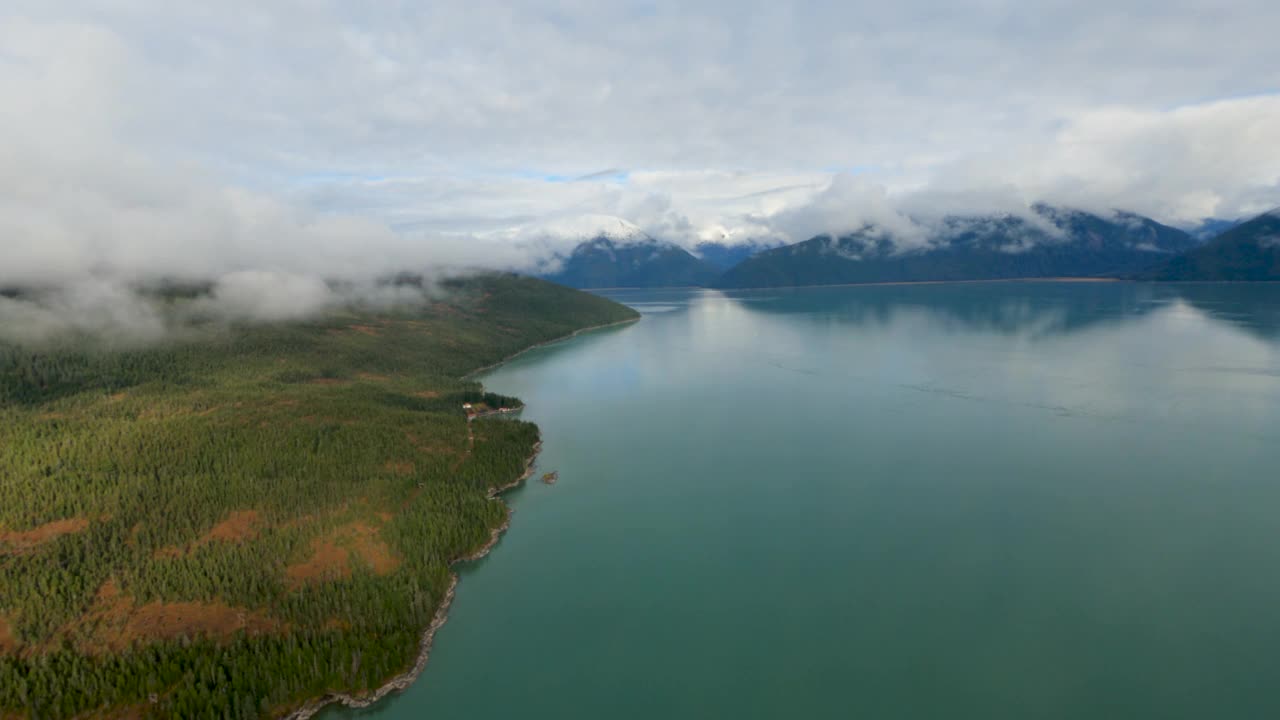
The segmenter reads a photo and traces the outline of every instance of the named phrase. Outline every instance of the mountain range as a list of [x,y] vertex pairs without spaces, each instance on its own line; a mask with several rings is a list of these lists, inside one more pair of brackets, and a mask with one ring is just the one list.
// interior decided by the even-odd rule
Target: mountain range
[[1144,279],[1167,281],[1271,281],[1280,280],[1280,208],[1230,228],[1205,244],[1168,260],[1140,275]]
[[714,285],[719,288],[740,288],[890,282],[981,280],[1044,277],[1087,277],[1114,276],[1141,271],[1159,260],[1193,248],[1198,242],[1185,232],[1130,213],[1119,213],[1109,218],[1081,211],[1037,205],[1030,216],[959,216],[946,219],[921,237],[906,238],[872,225],[840,237],[823,236],[755,255],[726,272]]
[[647,237],[616,238],[605,235],[600,235],[578,245],[567,258],[562,258],[559,270],[542,276],[547,280],[579,289],[708,286],[719,276],[720,270],[696,257],[677,245]]
[[693,251],[696,256],[722,273],[752,256],[769,249],[777,248],[783,243],[750,241],[744,243],[730,244],[719,242],[708,242],[704,241],[697,244]]
[[1227,219],[1208,218],[1191,227],[1187,228],[1189,234],[1201,241],[1207,241],[1238,225],[1243,223],[1246,219],[1227,220]]
[[[896,232],[872,224],[841,236],[821,235],[790,245],[701,243],[692,250],[650,237],[633,226],[606,229],[576,246],[568,256],[556,258],[556,270],[541,277],[577,288],[705,286],[728,289],[838,284],[1069,277],[1100,277],[1182,280],[1280,279],[1280,215],[1272,212],[1246,222],[1207,221],[1190,233],[1133,213],[1119,212],[1105,215],[1037,203],[1027,215],[960,215]],[[1226,230],[1206,243],[1202,238],[1215,225]]]

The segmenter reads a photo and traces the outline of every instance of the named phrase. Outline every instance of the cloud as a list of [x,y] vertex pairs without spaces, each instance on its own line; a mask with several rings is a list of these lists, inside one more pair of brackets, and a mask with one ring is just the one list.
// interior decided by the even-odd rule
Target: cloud
[[49,284],[85,278],[210,277],[244,268],[283,268],[320,273],[336,270],[373,273],[397,263],[430,260],[426,247],[415,247],[374,219],[320,213],[290,204],[268,194],[216,180],[197,165],[178,158],[156,157],[142,142],[130,142],[123,124],[132,111],[123,90],[136,57],[113,33],[88,26],[3,23],[0,32],[0,95],[10,99],[0,111],[0,187],[0,236],[5,244],[0,284]]
[[338,308],[404,308],[449,298],[437,274],[416,275],[412,283],[389,282],[385,279],[339,280],[275,271],[241,270],[193,283],[169,282],[127,282],[113,277],[91,276],[60,283],[0,294],[0,342],[39,347],[68,341],[89,341],[101,347],[118,348],[136,347],[164,339],[202,337],[234,325],[286,322],[312,318]]
[[281,321],[304,318],[339,300],[327,284],[317,277],[255,270],[232,272],[218,279],[208,298],[202,298],[195,307],[196,312],[207,313],[220,317],[241,320]]
[[807,238],[821,235],[836,236],[868,226],[884,231],[901,243],[909,246],[924,242],[924,228],[903,214],[882,186],[853,176],[842,174],[834,177],[829,185],[805,203],[793,208],[789,208],[762,219],[769,227],[786,238]]
[[860,171],[811,171],[643,170],[630,172],[624,181],[610,175],[571,182],[500,178],[436,181],[417,179],[329,185],[327,201],[335,206],[361,206],[375,213],[371,197],[390,204],[409,226],[522,236],[574,216],[615,216],[635,224],[650,235],[691,247],[701,241],[802,240],[817,234],[847,232],[870,222],[901,226],[902,216],[934,220],[950,214],[999,213],[1032,217],[1030,205],[1045,202],[1101,212],[1124,208],[1172,224],[1191,225],[1207,217],[1240,218],[1280,205],[1280,95],[1264,95],[1152,110],[1118,107],[1095,108],[1061,115],[1053,132],[1040,139],[1020,139],[919,167]]
[[338,279],[370,289],[369,278],[402,270],[530,267],[576,240],[547,230],[592,218],[620,218],[649,234],[691,247],[701,241],[793,240],[880,223],[908,240],[921,218],[964,212],[1021,212],[1038,200],[1098,209],[1125,207],[1170,222],[1244,215],[1280,205],[1280,46],[1272,40],[1280,5],[1242,0],[1227,11],[1186,0],[1119,0],[1100,7],[1055,0],[1033,4],[994,0],[958,10],[919,0],[891,3],[609,3],[476,0],[463,7],[447,4],[253,3],[233,0],[212,4],[14,0],[0,12],[0,287],[106,283],[119,288],[149,277],[239,279],[246,297],[255,292],[248,277],[296,278],[300,296]]
[[[78,283],[101,289],[103,282],[118,287],[151,279],[219,279],[225,297],[232,288],[252,294],[252,278],[308,278],[309,287],[286,283],[286,290],[312,295],[324,279],[362,280],[402,271],[439,273],[483,267],[521,268],[532,262],[519,248],[466,234],[398,232],[377,213],[321,207],[217,174],[211,164],[180,155],[165,155],[129,129],[139,119],[130,89],[135,78],[147,74],[137,51],[116,33],[93,24],[0,21],[0,95],[13,100],[0,106],[0,236],[3,246],[0,285],[41,288]],[[146,118],[147,125],[164,126],[165,118]]]
[[130,346],[159,340],[172,330],[172,324],[158,305],[143,298],[131,289],[112,282],[97,280],[83,280],[34,295],[17,299],[0,296],[0,341],[38,346],[69,337],[92,337],[113,346]]
[[1276,90],[1273,71],[1280,59],[1269,31],[1280,12],[1269,1],[1239,0],[1227,11],[1206,10],[1202,2],[1122,0],[1098,7],[1057,0],[1032,4],[990,0],[975,7],[940,11],[935,2],[867,3],[674,2],[607,3],[477,0],[466,5],[394,3],[377,9],[332,2],[263,4],[237,0],[204,6],[149,1],[36,3],[17,1],[31,15],[87,19],[115,33],[141,56],[136,99],[144,116],[168,119],[153,135],[155,142],[236,165],[290,175],[323,167],[355,175],[467,174],[532,171],[577,178],[605,167],[768,170],[864,165],[904,168],[1050,132],[1062,117],[1088,108],[1124,105],[1150,110]]
[[1013,203],[1041,198],[1092,209],[1125,208],[1171,222],[1188,222],[1210,217],[1235,218],[1260,213],[1280,203],[1280,95],[1264,95],[1183,106],[1167,110],[1142,110],[1125,107],[1096,108],[1070,116],[1048,142],[1028,147],[1005,148],[943,166],[935,173],[922,196],[928,200],[949,192],[971,195],[985,188]]

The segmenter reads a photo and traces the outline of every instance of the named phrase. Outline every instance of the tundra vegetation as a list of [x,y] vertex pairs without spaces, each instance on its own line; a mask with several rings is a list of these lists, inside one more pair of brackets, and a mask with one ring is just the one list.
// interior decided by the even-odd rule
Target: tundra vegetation
[[533,345],[588,327],[633,319],[636,313],[604,299],[530,279],[495,275],[445,282],[442,299],[396,310],[342,309],[302,323],[207,328],[149,347],[110,351],[76,342],[37,349],[0,345],[0,717],[68,718],[77,716],[246,718],[280,716],[328,692],[366,693],[409,668],[450,584],[450,563],[484,546],[507,513],[489,491],[520,476],[539,439],[536,426],[516,420],[480,418],[468,423],[463,402],[502,406],[519,401],[489,394],[464,375]]

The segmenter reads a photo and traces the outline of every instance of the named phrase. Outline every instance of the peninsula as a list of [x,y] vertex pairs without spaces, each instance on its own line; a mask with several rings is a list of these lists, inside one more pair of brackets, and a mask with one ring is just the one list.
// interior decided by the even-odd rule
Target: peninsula
[[326,698],[371,698],[390,682],[405,683],[425,661],[423,636],[441,622],[455,580],[449,564],[483,552],[506,526],[507,509],[495,493],[526,478],[539,441],[538,427],[518,420],[469,418],[462,406],[515,407],[520,401],[487,393],[466,374],[533,346],[590,328],[633,320],[636,312],[602,298],[526,277],[487,275],[444,282],[438,301],[390,310],[348,309],[305,322],[212,328],[144,347],[109,350],[67,342],[53,347],[0,347],[0,692],[0,717],[284,717]]

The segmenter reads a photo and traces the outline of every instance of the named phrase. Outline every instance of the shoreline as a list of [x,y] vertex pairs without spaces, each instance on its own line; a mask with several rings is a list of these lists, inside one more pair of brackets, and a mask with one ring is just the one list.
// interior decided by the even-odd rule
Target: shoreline
[[[347,693],[333,693],[307,703],[286,715],[284,720],[309,720],[331,705],[341,705],[351,709],[364,709],[372,706],[394,693],[406,691],[421,675],[427,666],[436,633],[448,621],[448,612],[454,599],[461,575],[454,569],[457,564],[477,561],[488,555],[509,528],[513,509],[504,503],[505,513],[502,522],[491,530],[490,536],[477,550],[449,562],[450,581],[441,603],[421,639],[417,659],[409,670],[393,678],[368,695],[354,695]],[[524,471],[510,482],[490,488],[487,496],[490,501],[500,502],[503,494],[524,484],[534,473],[534,466],[542,448],[540,440],[534,445],[531,455],[527,458]]]
[[[283,720],[309,720],[331,705],[340,705],[357,710],[375,705],[394,693],[407,691],[421,676],[431,656],[431,647],[435,642],[435,634],[449,619],[449,612],[461,578],[453,567],[464,562],[474,562],[489,554],[511,526],[512,506],[506,506],[506,514],[498,525],[489,532],[489,539],[475,551],[449,562],[449,585],[430,623],[422,633],[417,659],[409,669],[391,679],[369,694],[331,693],[306,703],[285,715]],[[467,380],[538,348],[568,340],[581,334],[638,322],[640,318],[639,314],[634,318],[582,328],[551,340],[537,343],[464,375],[460,379]],[[544,445],[539,441],[525,461],[525,471],[509,482],[489,488],[488,500],[500,502],[503,494],[524,484],[526,480],[534,476],[534,465]]]
[[[489,539],[473,552],[449,562],[450,582],[444,596],[429,625],[423,632],[417,658],[409,670],[392,678],[368,695],[354,695],[350,693],[331,693],[306,703],[284,716],[284,720],[310,720],[330,705],[341,705],[351,709],[363,709],[373,706],[393,693],[402,692],[412,686],[425,670],[437,631],[446,623],[460,577],[454,567],[460,563],[473,562],[487,556],[510,526],[513,509],[504,503],[505,513],[502,522],[491,530]],[[496,362],[465,374],[460,379],[464,381],[499,366],[531,350],[567,340],[587,332],[634,323],[641,319],[637,317],[578,329],[563,336],[529,346]],[[531,454],[526,460],[524,471],[510,482],[490,487],[487,496],[489,500],[500,502],[503,494],[521,485],[533,476],[535,463],[543,444],[540,439],[533,447]],[[473,418],[467,418],[468,425]]]
[[937,285],[1039,283],[1101,283],[1138,282],[1123,278],[1105,277],[1081,277],[1064,276],[1058,277],[994,278],[992,279],[880,281],[868,282],[762,286],[734,288],[705,288],[725,292],[789,290],[811,288],[875,287],[892,286]]
[[642,317],[638,317],[614,322],[591,326],[579,329],[562,336],[538,343],[527,347],[503,358],[498,361],[469,372],[459,378],[464,381],[470,380],[476,376],[500,366],[530,351],[568,340],[583,334],[595,331],[634,323],[639,321]]
[[[488,555],[498,543],[510,526],[513,509],[506,505],[503,520],[491,530],[489,538],[475,551],[448,562],[450,581],[440,604],[420,640],[418,654],[412,666],[406,671],[393,677],[369,694],[331,693],[307,702],[283,716],[283,720],[311,720],[328,707],[338,705],[355,710],[372,707],[389,696],[409,689],[421,676],[428,664],[436,633],[447,621],[461,576],[455,568],[458,564],[477,561]],[[509,355],[496,362],[466,373],[460,379],[465,381],[502,365],[532,350],[562,342],[589,332],[638,322],[642,317],[629,319],[582,328],[556,338],[532,345]],[[503,494],[522,485],[535,474],[534,467],[542,448],[542,443],[539,439],[526,461],[524,471],[510,482],[489,488],[487,498],[491,501],[500,501]],[[468,424],[476,418],[501,414],[497,409],[465,418]],[[907,282],[874,283],[890,285],[947,283],[952,281],[928,281],[924,283]],[[509,409],[507,414],[524,410],[526,405],[522,404],[519,408]],[[843,287],[852,285],[821,285],[800,287]],[[745,290],[774,290],[786,288],[749,288]],[[984,281],[957,281],[962,282],[988,282]]]

